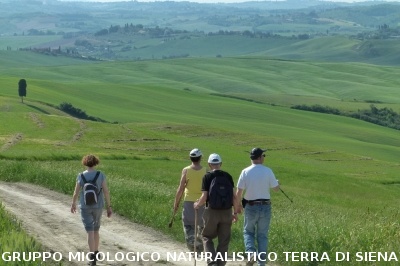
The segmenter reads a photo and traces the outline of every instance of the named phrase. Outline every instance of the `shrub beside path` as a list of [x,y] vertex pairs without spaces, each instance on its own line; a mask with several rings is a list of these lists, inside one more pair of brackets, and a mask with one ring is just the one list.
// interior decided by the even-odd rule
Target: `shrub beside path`
[[[80,252],[87,252],[86,234],[81,221],[79,213],[70,214],[70,204],[72,196],[70,196],[31,184],[0,182],[0,199],[6,210],[15,216],[21,222],[24,229],[32,236],[41,243],[45,251],[63,255],[63,265],[85,265],[86,263],[70,257],[70,253],[74,255]],[[180,265],[184,266],[195,265],[190,255],[186,253],[187,249],[183,243],[172,240],[167,236],[153,229],[130,221],[114,213],[112,217],[108,218],[103,214],[100,236],[100,251],[107,255],[109,259],[97,264],[101,265],[144,265],[149,266],[158,265]],[[174,260],[166,256],[174,252],[180,255]],[[228,262],[227,265],[245,265],[245,262]],[[196,262],[196,266],[206,266],[204,259]],[[156,257],[160,254],[160,259],[151,260],[151,254]],[[137,260],[140,256],[149,261]],[[128,261],[133,259],[134,255],[137,261]],[[120,260],[128,257],[128,260]]]

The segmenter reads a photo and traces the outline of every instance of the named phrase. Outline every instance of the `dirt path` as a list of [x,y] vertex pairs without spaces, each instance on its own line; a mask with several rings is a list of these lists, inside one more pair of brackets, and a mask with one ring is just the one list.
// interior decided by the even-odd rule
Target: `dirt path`
[[[16,216],[22,223],[25,230],[44,246],[46,251],[63,255],[65,265],[86,265],[86,262],[70,256],[82,252],[87,252],[86,234],[81,221],[79,213],[70,214],[70,205],[71,197],[32,184],[0,182],[0,199],[7,210]],[[133,223],[115,214],[109,219],[103,215],[100,233],[100,251],[109,256],[99,265],[144,265],[148,266],[155,265],[194,265],[194,262],[183,244],[174,241],[161,233],[147,227]],[[229,262],[228,265],[244,265],[244,262]],[[196,262],[197,266],[206,265],[205,260]],[[171,256],[174,252],[178,255],[174,260]],[[144,260],[139,261],[141,256]],[[150,254],[154,257],[152,261]]]

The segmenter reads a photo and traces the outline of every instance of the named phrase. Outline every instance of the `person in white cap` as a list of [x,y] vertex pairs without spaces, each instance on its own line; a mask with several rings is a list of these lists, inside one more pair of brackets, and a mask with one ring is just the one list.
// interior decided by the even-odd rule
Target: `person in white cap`
[[[265,153],[266,149],[257,148],[253,148],[250,153],[250,157],[252,164],[248,167],[242,170],[238,182],[236,195],[238,199],[242,199],[243,191],[245,192],[242,202],[244,210],[244,238],[245,250],[249,254],[257,254],[257,256],[252,256],[248,261],[246,266],[252,266],[257,261],[258,265],[262,266],[266,265],[267,252],[268,246],[268,234],[271,217],[271,210],[270,191],[271,187],[274,191],[279,191],[279,184],[275,177],[273,171],[269,168],[263,165],[265,157]],[[256,248],[255,243],[257,239],[258,248]],[[243,211],[240,208],[239,212]]]
[[[194,204],[194,208],[197,209],[201,208],[205,203],[207,207],[204,212],[203,218],[204,222],[204,228],[202,232],[203,239],[204,251],[211,254],[211,258],[207,258],[207,266],[222,266],[226,264],[225,260],[228,256],[228,251],[231,234],[231,224],[237,220],[237,213],[236,211],[239,207],[234,191],[234,184],[231,174],[221,170],[222,160],[220,156],[214,153],[209,156],[208,163],[211,170],[203,177],[202,186],[202,194],[199,200]],[[218,237],[218,245],[215,250],[213,239]]]
[[174,207],[174,213],[178,212],[180,202],[183,194],[184,194],[184,199],[182,213],[182,220],[185,238],[187,246],[190,251],[194,251],[194,245],[196,245],[196,252],[200,252],[203,251],[203,246],[200,234],[203,228],[203,222],[202,218],[204,210],[204,207],[198,209],[197,218],[197,227],[198,236],[195,236],[195,211],[193,205],[196,200],[201,196],[201,189],[202,179],[206,172],[206,168],[201,166],[202,152],[196,148],[190,151],[189,156],[192,163],[188,166],[183,168],[179,185],[175,196]]

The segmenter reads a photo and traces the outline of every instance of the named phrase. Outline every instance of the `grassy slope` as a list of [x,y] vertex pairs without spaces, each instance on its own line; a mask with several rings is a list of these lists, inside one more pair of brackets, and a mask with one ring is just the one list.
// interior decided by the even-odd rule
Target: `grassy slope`
[[[134,91],[135,95],[134,101],[143,102],[141,97],[146,97],[146,91],[153,88],[160,93],[176,89],[175,96],[185,97],[190,90],[194,93],[221,93],[264,102],[287,106],[305,103],[318,103],[322,102],[332,106],[356,110],[362,107],[369,107],[363,101],[380,101],[392,107],[397,112],[400,99],[397,93],[397,81],[398,68],[386,67],[378,67],[365,64],[349,63],[345,64],[337,63],[316,63],[274,60],[266,58],[231,58],[167,60],[144,62],[110,63],[92,63],[90,68],[86,64],[69,67],[70,62],[62,62],[63,65],[50,68],[44,67],[35,67],[35,72],[31,71],[31,63],[26,63],[16,66],[10,61],[1,71],[16,79],[23,78],[29,79],[30,93],[29,98],[39,100],[42,92],[50,95],[49,101],[54,104],[59,104],[62,99],[68,99],[79,106],[74,98],[85,97],[95,97],[108,91],[113,91],[113,101],[117,101],[121,97]],[[4,93],[9,96],[14,96],[14,79],[2,81],[8,88]],[[131,115],[126,112],[120,112],[118,121],[129,121]],[[109,111],[104,110],[99,116],[109,120]],[[57,61],[48,56],[46,63],[50,65]],[[30,62],[38,61],[33,57]],[[118,85],[119,90],[112,90]],[[160,104],[167,105],[168,101]],[[89,89],[82,90],[82,86]],[[55,90],[46,90],[51,87]],[[105,97],[99,97],[99,101]]]
[[[0,247],[0,251],[3,255],[2,260],[2,264],[15,265],[19,264],[24,266],[25,262],[12,262],[12,252],[21,251],[41,252],[41,247],[40,243],[36,242],[34,238],[26,234],[23,230],[20,223],[16,219],[15,217],[5,210],[4,206],[0,202],[0,240],[2,245]],[[43,262],[36,261],[32,261],[28,264],[33,266],[40,265],[51,265],[48,263],[44,264]]]
[[[305,40],[284,37],[254,38],[243,36],[191,36],[190,39],[173,38],[167,39],[142,37],[138,36],[112,35],[92,41],[98,45],[102,39],[104,45],[109,45],[112,51],[120,60],[145,59],[160,59],[166,57],[180,57],[184,56],[195,57],[213,57],[220,56],[224,57],[241,56],[265,56],[290,60],[298,60],[334,62],[362,62],[385,65],[398,65],[399,59],[399,50],[398,41],[394,39],[376,40],[372,39],[363,41],[345,36],[323,36]],[[19,48],[30,47],[50,47],[57,50],[60,46],[65,53],[67,47],[73,46],[74,39],[62,39],[56,36],[2,36],[0,40],[1,45],[4,49],[9,46],[15,51]],[[108,58],[104,51],[91,52],[81,51],[82,54],[103,58]],[[129,46],[131,50],[125,51]]]
[[[1,179],[24,180],[71,193],[74,177],[81,167],[79,161],[83,154],[93,152],[100,155],[102,162],[100,166],[109,176],[116,211],[134,220],[164,230],[168,221],[174,192],[178,183],[181,168],[187,164],[186,153],[195,146],[200,147],[206,155],[215,151],[222,155],[225,168],[236,178],[249,161],[246,152],[254,146],[269,147],[267,162],[275,171],[285,190],[296,202],[290,206],[282,194],[274,194],[275,216],[272,227],[271,246],[274,251],[373,251],[390,250],[399,243],[392,231],[398,229],[398,217],[392,210],[398,206],[398,159],[400,141],[397,131],[342,117],[291,110],[284,106],[287,96],[292,99],[286,104],[305,103],[305,99],[323,100],[352,109],[352,99],[391,101],[397,107],[400,99],[396,93],[396,78],[400,69],[359,64],[311,63],[248,58],[155,61],[130,63],[94,63],[82,65],[40,57],[18,63],[18,53],[7,68],[3,67],[0,78],[3,89],[0,94],[0,119],[5,126],[0,128]],[[38,101],[56,104],[66,101],[94,116],[124,124],[108,124],[77,120],[65,116]],[[20,77],[26,78],[28,83],[28,96],[22,105],[17,96],[17,84]],[[223,93],[284,105],[276,106],[214,96],[209,93]],[[234,227],[233,250],[242,250],[240,222]],[[181,227],[166,231],[181,240]],[[36,66],[33,72],[31,64],[42,60],[43,67]]]

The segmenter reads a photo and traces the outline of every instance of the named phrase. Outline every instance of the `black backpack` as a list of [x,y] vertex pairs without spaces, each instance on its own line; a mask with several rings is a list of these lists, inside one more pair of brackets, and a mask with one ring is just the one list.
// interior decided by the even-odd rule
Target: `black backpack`
[[233,205],[233,187],[231,182],[227,175],[224,172],[223,175],[219,174],[213,173],[215,175],[211,182],[208,195],[208,206],[212,209],[230,209]]
[[81,172],[81,177],[84,183],[83,189],[84,201],[85,205],[93,205],[97,203],[98,201],[98,194],[99,196],[101,190],[99,190],[96,184],[96,182],[99,176],[100,172],[101,171],[97,171],[97,172],[94,179],[90,182],[87,181],[82,173]]

